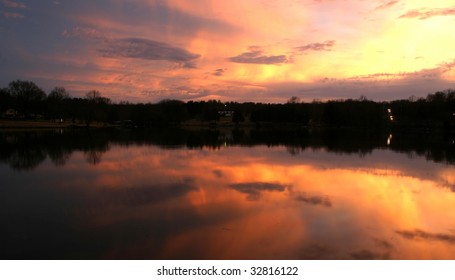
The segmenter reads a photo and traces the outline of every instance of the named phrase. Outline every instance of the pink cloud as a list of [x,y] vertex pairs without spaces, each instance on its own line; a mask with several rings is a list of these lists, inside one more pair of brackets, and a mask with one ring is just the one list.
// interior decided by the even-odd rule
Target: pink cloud
[[20,19],[24,18],[24,15],[20,14],[20,13],[4,12],[3,11],[3,16],[6,18],[16,19]]
[[455,16],[455,8],[445,8],[435,9],[421,8],[423,9],[411,10],[409,11],[399,17],[400,18],[417,18],[421,20],[426,19],[437,16]]
[[389,1],[382,4],[376,7],[375,9],[378,10],[386,9],[396,5],[396,4],[400,2],[397,0],[391,0],[393,1]]
[[336,41],[334,40],[327,40],[327,41],[320,43],[313,43],[297,47],[295,49],[300,52],[313,51],[331,51],[333,46],[334,46]]
[[9,0],[3,0],[2,2],[5,7],[12,8],[16,8],[23,9],[27,8],[26,4],[20,2],[16,2]]
[[283,63],[287,63],[289,62],[286,55],[264,55],[264,51],[260,47],[254,46],[250,46],[248,51],[233,57],[229,57],[228,60],[235,63],[254,64],[261,64],[270,65],[272,64],[277,65]]

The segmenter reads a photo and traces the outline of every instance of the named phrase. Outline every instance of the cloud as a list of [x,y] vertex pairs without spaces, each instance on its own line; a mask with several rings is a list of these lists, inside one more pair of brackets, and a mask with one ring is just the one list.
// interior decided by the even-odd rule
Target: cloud
[[3,12],[3,16],[6,18],[17,19],[23,19],[24,17],[24,15],[19,13]]
[[253,182],[248,182],[250,183],[245,183],[231,184],[230,187],[231,188],[238,191],[243,193],[248,194],[248,199],[251,200],[257,200],[261,197],[261,192],[266,191],[274,191],[283,192],[286,188],[287,186],[275,183]]
[[184,68],[196,68],[195,60],[200,57],[200,55],[192,53],[186,50],[166,43],[140,38],[127,38],[123,39],[119,39],[111,40],[105,48],[99,50],[102,56],[107,57],[115,57],[134,58],[146,60],[157,60],[168,61],[177,63]]
[[380,10],[389,8],[395,5],[400,2],[397,0],[391,0],[393,1],[389,1],[382,4],[376,7],[375,10]]
[[366,80],[385,79],[404,78],[411,79],[434,78],[439,78],[445,73],[451,70],[455,65],[455,59],[450,61],[446,62],[439,63],[435,68],[429,68],[421,69],[417,71],[409,72],[385,73],[377,73],[365,75],[355,76],[348,78],[348,80]]
[[421,20],[422,20],[437,16],[455,16],[455,7],[453,8],[446,8],[432,9],[424,8],[420,9],[410,10],[404,14],[403,14],[398,18],[417,18]]
[[148,39],[138,38],[126,38],[116,39],[110,38],[93,28],[88,28],[76,27],[71,30],[66,30],[61,34],[66,37],[76,37],[103,42],[104,46],[97,51],[104,57],[119,58],[117,57],[129,58],[133,58],[145,60],[166,61],[174,62],[178,64],[183,68],[196,68],[195,60],[201,55],[192,53],[184,49],[166,43]]
[[212,72],[212,75],[217,76],[222,76],[226,70],[227,69],[218,68],[220,69],[217,69]]
[[313,51],[331,51],[336,42],[335,40],[328,40],[321,43],[313,43],[302,46],[296,47],[295,49],[300,52]]
[[299,193],[295,198],[295,200],[310,204],[315,205],[319,205],[327,207],[331,207],[332,205],[332,203],[328,197],[324,196],[310,196],[305,193]]
[[105,35],[93,28],[76,27],[70,30],[65,29],[62,34],[64,37],[68,37],[68,38],[72,37],[76,37],[84,39],[103,40],[108,40],[108,39]]
[[251,46],[250,48],[249,46],[249,51],[233,57],[229,57],[228,60],[232,62],[238,63],[253,64],[267,64],[265,65],[276,64],[287,63],[288,61],[286,55],[273,55],[271,56],[263,55],[264,51],[259,47],[255,46]]
[[176,87],[170,87],[162,88],[158,89],[154,88],[142,90],[141,95],[147,99],[161,100],[166,99],[192,100],[206,97],[212,93],[208,90],[203,88],[194,88],[186,86],[178,86]]
[[4,6],[10,8],[23,9],[27,8],[26,4],[19,2],[17,2],[9,0],[3,0],[2,2]]
[[447,242],[445,243],[455,244],[455,235],[453,235],[442,233],[431,233],[416,229],[412,231],[408,230],[398,231],[395,232],[401,236],[406,239],[417,240],[438,241]]

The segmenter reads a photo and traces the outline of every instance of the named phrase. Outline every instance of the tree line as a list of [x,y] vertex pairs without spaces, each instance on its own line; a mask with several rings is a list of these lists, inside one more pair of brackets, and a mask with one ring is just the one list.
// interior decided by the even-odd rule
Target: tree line
[[438,91],[423,98],[413,98],[384,102],[375,102],[363,97],[356,99],[304,102],[300,102],[299,98],[293,97],[283,104],[223,102],[218,100],[198,101],[163,100],[157,103],[143,103],[113,102],[96,90],[88,91],[83,98],[79,97],[71,97],[68,91],[62,87],[56,87],[47,94],[33,82],[29,81],[16,80],[9,83],[8,87],[0,89],[0,110],[3,118],[28,119],[37,119],[83,121],[88,127],[93,121],[112,124],[126,121],[137,126],[149,126],[181,123],[192,120],[197,120],[210,123],[215,123],[223,119],[223,112],[228,112],[228,120],[236,125],[247,122],[259,125],[273,125],[290,124],[302,126],[364,127],[399,126],[438,127],[453,130],[455,117],[455,90]]

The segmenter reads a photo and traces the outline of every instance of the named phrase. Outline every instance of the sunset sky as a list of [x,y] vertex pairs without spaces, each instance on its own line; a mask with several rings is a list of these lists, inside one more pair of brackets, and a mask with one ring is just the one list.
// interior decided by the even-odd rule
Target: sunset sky
[[85,92],[95,89],[114,101],[155,102],[164,99],[197,100],[218,99],[224,101],[284,102],[294,95],[304,101],[365,97],[375,100],[389,100],[427,95],[436,91],[455,87],[455,0],[426,1],[422,0],[240,0],[223,1],[209,0],[110,0],[90,1],[48,0],[38,1],[0,0],[0,87],[6,87],[10,81],[18,79],[33,81],[47,92],[56,86],[63,86],[74,96],[83,96]]

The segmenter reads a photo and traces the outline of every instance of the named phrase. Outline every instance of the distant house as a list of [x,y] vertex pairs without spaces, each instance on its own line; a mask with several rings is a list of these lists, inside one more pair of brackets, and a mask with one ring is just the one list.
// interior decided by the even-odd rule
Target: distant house
[[218,111],[219,116],[222,117],[232,117],[234,115],[234,111]]
[[8,109],[4,112],[3,116],[6,118],[14,118],[16,117],[18,112],[14,109],[10,109],[12,108]]
[[232,122],[232,120],[234,115],[234,111],[218,111],[219,119],[219,123],[224,125],[229,124],[229,126]]

